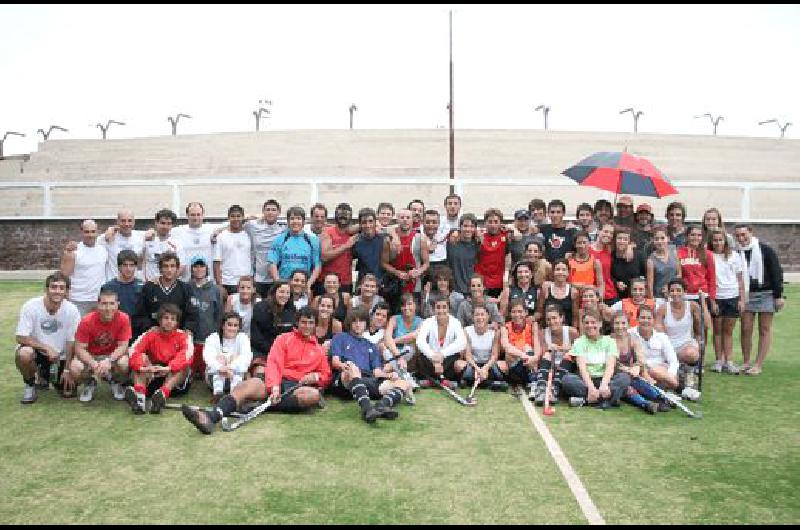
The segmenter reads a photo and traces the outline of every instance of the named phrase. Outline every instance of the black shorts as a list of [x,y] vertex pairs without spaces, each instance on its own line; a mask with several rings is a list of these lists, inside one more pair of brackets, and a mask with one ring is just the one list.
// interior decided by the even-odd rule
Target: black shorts
[[[334,379],[332,386],[332,390],[335,395],[346,400],[352,400],[353,398],[351,388],[347,388],[342,381],[340,372],[335,372]],[[379,399],[383,396],[380,393],[379,389],[384,380],[373,377],[362,377],[361,381],[366,387],[369,393],[370,399]]]
[[736,298],[724,299],[717,299],[716,301],[718,308],[718,312],[713,316],[718,317],[735,318],[739,316],[739,312],[738,307],[739,298],[737,296]]
[[58,360],[58,367],[55,380],[52,380],[50,371],[53,363],[49,359],[43,350],[37,349],[34,348],[35,354],[35,363],[41,379],[48,381],[55,385],[60,385],[61,377],[65,369],[66,360]]
[[[191,370],[188,370],[186,377],[184,380],[178,382],[175,387],[171,390],[170,395],[172,397],[177,397],[182,396],[188,393],[190,389],[192,380],[193,379]],[[159,388],[165,384],[166,380],[166,376],[160,376],[158,377],[154,377],[149,383],[146,390],[146,396],[149,397],[153,395]]]
[[[429,379],[434,379],[437,377],[435,373],[435,368],[432,361],[420,352],[415,355],[415,368],[419,377]],[[443,377],[449,380],[460,380],[460,374],[455,373],[455,363],[460,359],[460,355],[456,354],[444,358],[443,363]]]
[[503,288],[487,288],[486,291],[486,295],[491,298],[499,298],[502,292]]

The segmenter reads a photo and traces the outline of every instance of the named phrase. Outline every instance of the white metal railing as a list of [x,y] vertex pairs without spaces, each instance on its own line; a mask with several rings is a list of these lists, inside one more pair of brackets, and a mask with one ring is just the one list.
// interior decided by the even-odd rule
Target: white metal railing
[[[74,216],[53,216],[53,190],[73,188],[158,187],[171,187],[172,209],[177,213],[183,210],[181,187],[187,186],[216,185],[223,183],[227,185],[309,185],[309,205],[319,201],[319,186],[331,184],[364,184],[363,177],[260,177],[245,178],[234,177],[230,178],[206,178],[173,180],[68,181],[36,182],[0,182],[0,199],[4,190],[17,189],[42,189],[41,215],[13,216],[0,216],[0,220],[46,220],[75,219]],[[567,177],[557,179],[532,177],[524,178],[491,178],[485,177],[448,179],[439,177],[424,178],[416,177],[384,178],[367,183],[371,186],[380,185],[453,185],[455,190],[463,199],[469,195],[469,188],[476,185],[537,187],[542,186],[578,189],[576,183]],[[747,182],[725,181],[672,181],[673,186],[680,190],[689,188],[732,189],[741,191],[740,217],[726,218],[729,222],[752,221],[780,224],[800,222],[800,218],[785,218],[751,219],[751,191],[756,190],[785,190],[800,191],[800,182]],[[604,198],[613,199],[613,193],[597,190]],[[113,216],[99,217],[111,219]]]

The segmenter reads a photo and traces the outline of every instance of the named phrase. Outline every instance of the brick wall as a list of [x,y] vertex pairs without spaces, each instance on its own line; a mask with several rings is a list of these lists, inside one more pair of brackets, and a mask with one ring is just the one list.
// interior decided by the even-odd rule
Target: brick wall
[[[0,255],[0,270],[30,270],[53,269],[58,268],[61,253],[67,241],[71,239],[79,241],[79,220],[22,221],[0,220],[0,247],[4,250]],[[785,272],[800,272],[800,223],[775,225],[754,225],[754,231],[761,240],[770,244],[778,253]],[[136,225],[136,229],[145,229],[152,226],[152,221],[139,219]],[[99,220],[99,227],[102,231],[109,225],[110,221]],[[208,219],[213,222],[219,219]]]

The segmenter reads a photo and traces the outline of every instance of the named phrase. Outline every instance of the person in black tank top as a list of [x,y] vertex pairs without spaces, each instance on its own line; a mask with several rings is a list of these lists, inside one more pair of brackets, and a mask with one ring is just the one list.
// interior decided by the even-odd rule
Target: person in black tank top
[[533,282],[533,268],[531,263],[527,261],[520,261],[513,266],[510,272],[509,279],[509,287],[504,290],[500,299],[501,313],[507,318],[509,317],[507,310],[512,300],[517,299],[521,299],[524,303],[528,316],[534,316],[537,308],[539,295],[539,290]]
[[[537,310],[535,318],[540,321],[544,316],[544,311],[548,305],[557,305],[562,309],[565,324],[577,328],[578,307],[579,307],[576,290],[566,281],[569,273],[569,268],[567,262],[563,260],[556,260],[553,266],[554,283],[544,286],[539,295],[539,306]],[[557,298],[554,294],[554,290],[565,292],[564,298]]]
[[[342,331],[341,321],[334,317],[334,303],[335,299],[334,295],[328,294],[322,294],[317,300],[318,317],[315,335],[319,343],[327,348],[334,335]],[[320,328],[323,328],[324,332],[320,333]]]

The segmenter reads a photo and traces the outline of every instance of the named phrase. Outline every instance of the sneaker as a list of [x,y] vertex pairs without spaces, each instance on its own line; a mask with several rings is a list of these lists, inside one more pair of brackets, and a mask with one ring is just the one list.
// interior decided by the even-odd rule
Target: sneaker
[[667,412],[673,409],[672,405],[669,402],[665,401],[659,401],[657,405],[658,407],[658,412]]
[[88,382],[84,386],[84,388],[79,397],[79,401],[86,403],[92,401],[97,387],[97,382],[95,378],[90,378]]
[[136,414],[146,414],[146,398],[144,394],[136,392],[132,386],[128,386],[125,391],[125,395],[124,397],[131,407],[132,411]]
[[550,402],[552,406],[553,405],[558,404],[560,400],[559,398],[560,392],[560,385],[553,384],[551,390]]
[[569,406],[572,407],[580,407],[585,405],[586,403],[586,399],[581,397],[571,397],[569,401]]
[[150,414],[159,414],[166,404],[166,398],[163,393],[161,389],[159,389],[151,396],[151,401]]
[[538,394],[538,385],[534,383],[530,385],[529,384],[528,399],[531,401],[535,402]]
[[655,402],[648,402],[645,408],[645,410],[648,414],[653,415],[660,411],[659,404]]
[[731,362],[727,362],[723,367],[723,372],[733,375],[738,375],[741,373],[741,369],[733,363]]
[[699,401],[701,394],[700,392],[693,388],[686,387],[681,394],[683,398],[687,399],[691,401]]
[[452,390],[457,390],[458,386],[456,382],[445,379],[441,379],[443,380],[440,380],[441,385]]
[[379,405],[374,408],[379,413],[382,418],[390,420],[394,420],[400,415],[397,411],[389,407],[386,407],[382,405]]
[[190,407],[189,405],[183,404],[181,408],[184,417],[198,429],[202,433],[208,435],[212,433],[215,428],[216,424],[209,419],[208,414],[204,412],[201,419],[200,410]]
[[516,385],[511,386],[511,393],[512,397],[517,398],[523,395],[524,393],[524,388],[520,385]]
[[504,381],[492,381],[489,385],[489,390],[496,392],[507,392],[509,387],[508,383]]
[[714,365],[712,369],[713,372],[718,373],[723,373],[724,370],[726,365],[723,361],[719,360],[717,360]]
[[546,392],[547,390],[546,383],[542,381],[536,385],[535,390],[535,405],[539,406],[543,406],[546,399]]
[[409,392],[404,395],[404,400],[407,405],[412,406],[416,405],[416,401],[413,392]]
[[362,419],[369,424],[373,424],[378,418],[382,416],[382,412],[375,407],[371,407],[365,411],[362,411]]
[[37,399],[38,395],[37,394],[37,390],[36,385],[24,385],[23,396],[20,403],[24,404],[30,404],[34,403]]
[[111,381],[110,383],[112,394],[114,400],[120,401],[125,399],[125,387],[122,383]]
[[698,381],[696,372],[693,369],[689,368],[686,373],[685,378],[685,382],[684,387],[692,389],[696,389]]

